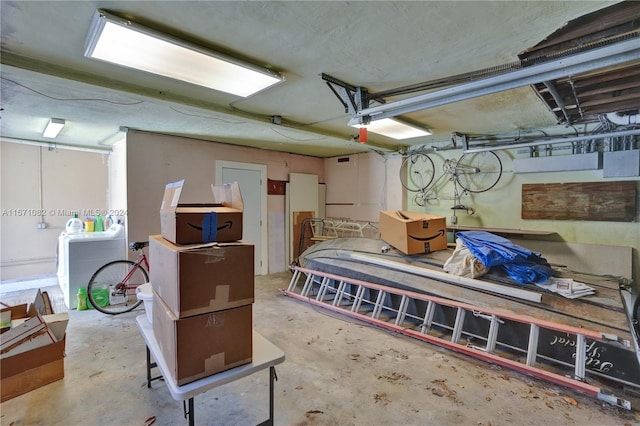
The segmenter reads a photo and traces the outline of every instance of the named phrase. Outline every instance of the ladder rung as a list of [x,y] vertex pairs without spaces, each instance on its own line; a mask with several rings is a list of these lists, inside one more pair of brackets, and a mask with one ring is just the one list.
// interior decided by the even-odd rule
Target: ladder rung
[[576,344],[575,348],[576,350],[575,357],[576,361],[575,366],[575,378],[578,380],[585,380],[586,360],[586,340],[584,336],[580,334],[576,334]]
[[335,306],[339,306],[341,302],[344,295],[345,289],[347,284],[345,281],[341,280],[340,279],[339,284],[332,305]]
[[487,340],[486,352],[490,353],[494,353],[496,345],[500,321],[498,317],[492,314]]
[[435,303],[432,301],[428,301],[426,310],[425,311],[425,316],[422,324],[421,331],[424,334],[428,332],[431,328],[433,322],[433,318],[435,311]]
[[292,277],[288,288],[287,291],[291,292],[294,291],[297,285],[301,272],[298,270],[294,270],[293,275]]
[[539,335],[539,327],[535,324],[530,324],[530,329],[528,345],[526,365],[532,367],[535,365],[537,356],[538,341]]
[[323,300],[327,290],[329,281],[330,281],[328,277],[324,276],[322,280],[320,286],[316,299],[320,301]]
[[357,312],[361,309],[360,308],[365,290],[365,289],[362,285],[358,285],[358,286],[351,309],[351,312]]
[[376,300],[372,314],[372,318],[378,319],[381,313],[386,293],[382,291],[378,292],[377,300]]
[[395,324],[397,326],[401,326],[404,322],[406,315],[406,311],[408,307],[409,302],[409,298],[405,295],[402,295],[401,301],[398,309],[398,313],[396,317]]
[[301,292],[301,295],[306,297],[309,293],[312,288],[313,284],[314,276],[313,274],[307,274],[307,277],[304,285]]
[[451,339],[452,342],[457,343],[459,342],[461,335],[466,311],[459,306],[457,309],[455,322]]

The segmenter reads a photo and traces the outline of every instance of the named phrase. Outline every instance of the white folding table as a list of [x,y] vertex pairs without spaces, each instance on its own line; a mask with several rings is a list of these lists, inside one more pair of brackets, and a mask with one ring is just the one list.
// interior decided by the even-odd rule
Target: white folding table
[[[260,425],[273,425],[274,415],[274,380],[277,380],[275,366],[285,361],[285,355],[283,351],[254,330],[253,335],[253,354],[251,363],[228,370],[179,386],[173,381],[154,335],[152,326],[144,315],[136,316],[136,322],[146,343],[147,365],[147,387],[150,388],[152,380],[163,378],[174,400],[183,401],[184,416],[188,418],[190,426],[194,426],[194,397],[210,389],[226,384],[269,367],[270,371],[269,419],[265,421]],[[151,378],[151,370],[155,366],[161,371],[161,376]],[[152,354],[155,363],[150,362]],[[185,403],[188,399],[188,410]]]

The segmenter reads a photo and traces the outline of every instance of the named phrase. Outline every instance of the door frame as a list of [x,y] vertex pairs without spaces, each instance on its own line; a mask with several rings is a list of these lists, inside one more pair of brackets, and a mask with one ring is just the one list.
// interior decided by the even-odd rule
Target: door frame
[[268,234],[267,211],[267,166],[259,164],[220,160],[215,160],[215,179],[217,185],[223,184],[222,179],[222,173],[224,168],[232,168],[242,170],[259,171],[261,182],[260,207],[261,232],[260,257],[261,261],[260,270],[256,275],[266,275],[268,272]]

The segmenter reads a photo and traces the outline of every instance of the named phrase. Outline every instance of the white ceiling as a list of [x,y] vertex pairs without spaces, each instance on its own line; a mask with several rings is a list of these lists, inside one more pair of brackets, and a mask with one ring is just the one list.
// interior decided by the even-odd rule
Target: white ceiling
[[[601,1],[422,1],[400,2],[364,1],[294,2],[228,1],[1,1],[1,135],[4,140],[51,142],[40,135],[49,117],[66,119],[67,125],[55,141],[59,144],[100,148],[120,127],[323,157],[342,155],[372,149],[397,151],[408,145],[435,144],[450,141],[452,133],[491,134],[547,128],[556,124],[555,117],[529,86],[408,114],[407,118],[432,128],[433,136],[398,141],[369,133],[367,145],[352,141],[358,131],[347,126],[350,117],[320,76],[323,72],[350,84],[377,92],[518,61],[517,54],[539,43],[570,20],[618,2]],[[248,98],[242,98],[85,58],[84,45],[91,19],[97,8],[280,72],[287,81]],[[282,125],[272,124],[271,116],[282,116]]]

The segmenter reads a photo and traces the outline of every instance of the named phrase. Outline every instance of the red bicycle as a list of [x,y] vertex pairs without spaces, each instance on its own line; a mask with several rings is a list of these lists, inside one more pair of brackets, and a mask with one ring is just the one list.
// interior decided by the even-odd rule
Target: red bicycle
[[148,276],[149,264],[143,249],[148,246],[149,242],[134,242],[129,245],[131,251],[140,251],[139,256],[136,262],[129,260],[118,260],[110,262],[100,267],[92,276],[87,287],[88,299],[92,306],[100,312],[113,315],[131,311],[140,305],[143,301],[138,299],[136,289],[141,285],[149,282]]

